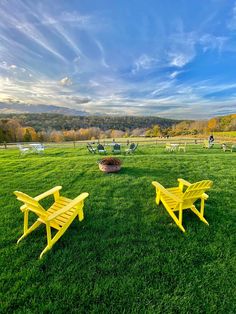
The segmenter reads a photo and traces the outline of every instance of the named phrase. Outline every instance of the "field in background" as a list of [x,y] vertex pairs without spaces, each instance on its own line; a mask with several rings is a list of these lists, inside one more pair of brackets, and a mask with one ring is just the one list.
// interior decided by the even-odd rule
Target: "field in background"
[[214,132],[215,136],[221,137],[236,138],[236,131],[231,131],[227,132]]
[[[188,145],[193,144],[199,144],[199,146],[203,145],[204,140],[208,140],[207,136],[198,137],[194,137],[186,136],[187,137],[180,136],[171,137],[167,138],[163,137],[151,137],[153,138],[145,137],[139,137],[119,138],[115,138],[115,143],[120,143],[123,147],[128,146],[131,142],[137,143],[143,146],[150,145],[165,145],[165,143],[187,143]],[[96,146],[98,142],[104,145],[108,145],[112,143],[113,138],[108,138],[104,139],[100,139],[77,141],[72,141],[56,142],[44,143],[45,146],[49,148],[74,148],[85,147],[87,143],[91,143]],[[219,132],[219,135],[214,133],[215,139],[215,147],[220,148],[222,143],[226,143],[230,145],[232,144],[236,144],[236,137],[232,136],[235,132]],[[17,143],[7,143],[7,148],[16,148]],[[25,146],[29,147],[31,143],[21,143]],[[5,147],[3,143],[0,144],[0,149],[4,149]],[[220,134],[225,133],[225,136]],[[226,135],[231,133],[231,136]]]
[[[186,153],[180,152],[167,153],[164,149],[164,143],[158,145],[154,142],[149,145],[140,144],[136,153],[130,156],[122,155],[123,168],[119,174],[105,174],[99,171],[97,163],[101,156],[89,154],[84,144],[75,147],[53,148],[47,147],[43,155],[28,155],[21,158],[17,149],[1,149],[0,154],[0,171],[1,181],[0,190],[1,226],[0,230],[1,242],[0,252],[1,284],[1,313],[63,313],[67,312],[84,313],[235,313],[236,260],[235,255],[235,220],[236,200],[235,193],[236,171],[236,153],[224,152],[220,149],[220,145],[215,145],[213,149],[203,149],[201,145],[188,145]],[[85,191],[91,193],[85,204],[85,220],[81,223],[75,221],[65,234],[45,256],[42,260],[38,260],[38,256],[46,244],[45,228],[41,227],[26,238],[17,246],[16,241],[22,233],[23,215],[19,209],[20,204],[12,193],[16,189],[35,196],[57,185],[63,185],[62,194],[72,198]],[[205,207],[206,218],[211,226],[206,226],[191,212],[184,212],[184,224],[187,234],[181,232],[161,205],[157,207],[155,203],[155,192],[151,182],[155,179],[165,186],[176,186],[179,176],[192,182],[204,179],[212,179],[214,184]]]

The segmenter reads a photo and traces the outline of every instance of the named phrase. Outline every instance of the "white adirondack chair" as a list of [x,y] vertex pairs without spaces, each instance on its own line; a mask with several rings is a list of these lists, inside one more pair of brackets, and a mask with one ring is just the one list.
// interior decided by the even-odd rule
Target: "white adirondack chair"
[[26,147],[25,147],[21,144],[17,144],[17,146],[20,152],[20,155],[24,155],[30,152],[30,148]]

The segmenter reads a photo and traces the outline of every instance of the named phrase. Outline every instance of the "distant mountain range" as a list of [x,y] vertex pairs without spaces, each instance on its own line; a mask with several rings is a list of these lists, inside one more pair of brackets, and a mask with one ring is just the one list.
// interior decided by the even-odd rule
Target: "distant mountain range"
[[4,102],[0,102],[0,114],[9,114],[14,113],[18,114],[27,113],[31,114],[32,113],[49,113],[67,115],[80,116],[84,116],[89,115],[86,111],[82,111],[65,107],[61,107],[52,105],[43,105],[41,104],[37,105],[27,104],[16,102],[8,103]]

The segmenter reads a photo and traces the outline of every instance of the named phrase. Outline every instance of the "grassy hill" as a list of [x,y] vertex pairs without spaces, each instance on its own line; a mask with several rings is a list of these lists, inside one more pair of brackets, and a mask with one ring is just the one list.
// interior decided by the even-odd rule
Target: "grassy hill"
[[[47,149],[43,156],[31,155],[21,158],[16,150],[0,150],[1,185],[0,190],[1,226],[0,230],[1,242],[1,313],[192,313],[235,313],[236,260],[235,255],[235,218],[236,200],[235,196],[236,162],[235,153],[225,153],[217,146],[210,150],[204,150],[200,145],[188,146],[186,153],[166,153],[162,145],[141,145],[135,155],[129,156],[122,155],[123,167],[119,174],[104,174],[98,170],[97,160],[101,157],[94,155],[90,155],[84,147],[73,149]],[[16,241],[22,233],[23,223],[23,216],[19,208],[20,204],[12,193],[15,190],[23,191],[33,196],[37,195],[56,185],[63,185],[63,195],[73,198],[85,190],[91,194],[84,205],[85,219],[81,224],[76,220],[54,247],[39,261],[38,256],[46,244],[45,229],[43,226],[32,233],[17,246]],[[206,203],[205,214],[210,226],[206,226],[193,213],[185,212],[183,218],[186,234],[181,233],[163,207],[155,205],[155,192],[151,183],[154,179],[166,186],[176,186],[179,176],[193,182],[204,179],[212,179],[215,185],[209,192],[209,199]]]

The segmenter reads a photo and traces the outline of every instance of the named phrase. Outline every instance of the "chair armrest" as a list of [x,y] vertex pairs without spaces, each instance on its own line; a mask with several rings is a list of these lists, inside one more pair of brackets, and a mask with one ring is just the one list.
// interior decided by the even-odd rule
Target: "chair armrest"
[[80,203],[86,198],[90,195],[86,192],[81,194],[73,200],[68,204],[61,209],[56,212],[52,214],[47,217],[46,221],[50,221],[55,219],[58,215],[59,216],[68,211],[72,208]]
[[38,201],[42,200],[42,199],[47,197],[48,196],[56,193],[63,188],[61,187],[63,186],[57,186],[39,195],[34,198],[37,202]]
[[191,183],[183,179],[179,178],[178,179],[179,184],[179,188],[183,193],[183,189],[185,185],[186,186],[188,187],[192,184]]
[[173,199],[174,201],[179,202],[181,203],[182,201],[181,199],[167,190],[159,183],[155,181],[152,182],[152,183],[156,188],[156,189],[160,190],[160,192]]
[[22,205],[20,208],[20,209],[23,213],[26,209],[27,211],[27,205]]
[[188,187],[189,185],[190,187],[191,183],[183,179],[179,178],[178,177],[178,182]]
[[210,197],[205,193],[203,193],[201,197],[202,199],[206,200]]

